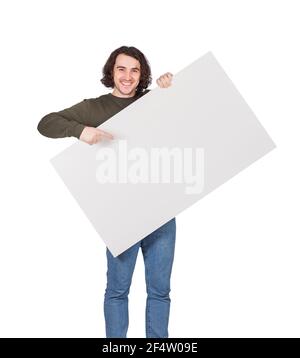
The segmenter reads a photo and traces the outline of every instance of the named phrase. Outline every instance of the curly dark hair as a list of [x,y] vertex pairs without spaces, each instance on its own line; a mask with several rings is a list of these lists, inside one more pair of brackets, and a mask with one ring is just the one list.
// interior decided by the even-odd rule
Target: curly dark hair
[[147,59],[141,51],[134,47],[121,46],[112,52],[109,57],[102,70],[103,74],[103,78],[101,80],[102,84],[107,87],[112,88],[114,87],[113,72],[114,67],[116,59],[119,54],[124,54],[134,58],[139,61],[141,68],[141,74],[139,83],[136,89],[136,92],[139,93],[143,92],[151,83],[152,81],[151,73],[151,69]]

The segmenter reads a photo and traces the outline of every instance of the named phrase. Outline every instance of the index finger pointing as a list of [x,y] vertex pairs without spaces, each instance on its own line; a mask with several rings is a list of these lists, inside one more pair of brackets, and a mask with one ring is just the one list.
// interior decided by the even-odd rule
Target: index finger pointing
[[113,135],[103,130],[100,130],[101,133],[99,134],[103,137],[105,137],[109,139],[114,139]]

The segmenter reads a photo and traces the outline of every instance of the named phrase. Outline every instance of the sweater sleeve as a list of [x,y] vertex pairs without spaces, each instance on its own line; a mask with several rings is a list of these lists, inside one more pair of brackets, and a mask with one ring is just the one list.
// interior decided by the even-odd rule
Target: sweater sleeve
[[52,112],[46,115],[42,118],[38,124],[37,128],[40,133],[45,136],[51,138],[55,138],[74,137],[79,138],[83,130],[89,123],[90,111],[89,100],[85,99],[84,100],[70,107],[60,111],[56,112]]

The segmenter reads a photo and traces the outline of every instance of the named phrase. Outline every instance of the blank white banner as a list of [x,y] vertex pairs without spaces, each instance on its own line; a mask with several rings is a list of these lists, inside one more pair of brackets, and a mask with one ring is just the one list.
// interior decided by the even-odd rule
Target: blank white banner
[[172,86],[166,89],[156,88],[109,119],[99,127],[113,134],[115,138],[113,141],[104,141],[92,146],[79,141],[75,143],[51,160],[55,168],[82,209],[113,255],[118,255],[171,219],[273,149],[275,145],[213,55],[210,51],[174,76]]

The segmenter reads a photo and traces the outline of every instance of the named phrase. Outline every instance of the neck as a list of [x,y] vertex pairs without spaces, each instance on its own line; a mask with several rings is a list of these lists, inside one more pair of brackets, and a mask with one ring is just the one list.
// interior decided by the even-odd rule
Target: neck
[[124,98],[129,98],[134,97],[136,93],[134,92],[132,92],[128,94],[124,94],[120,92],[117,88],[114,88],[111,94],[117,97]]

